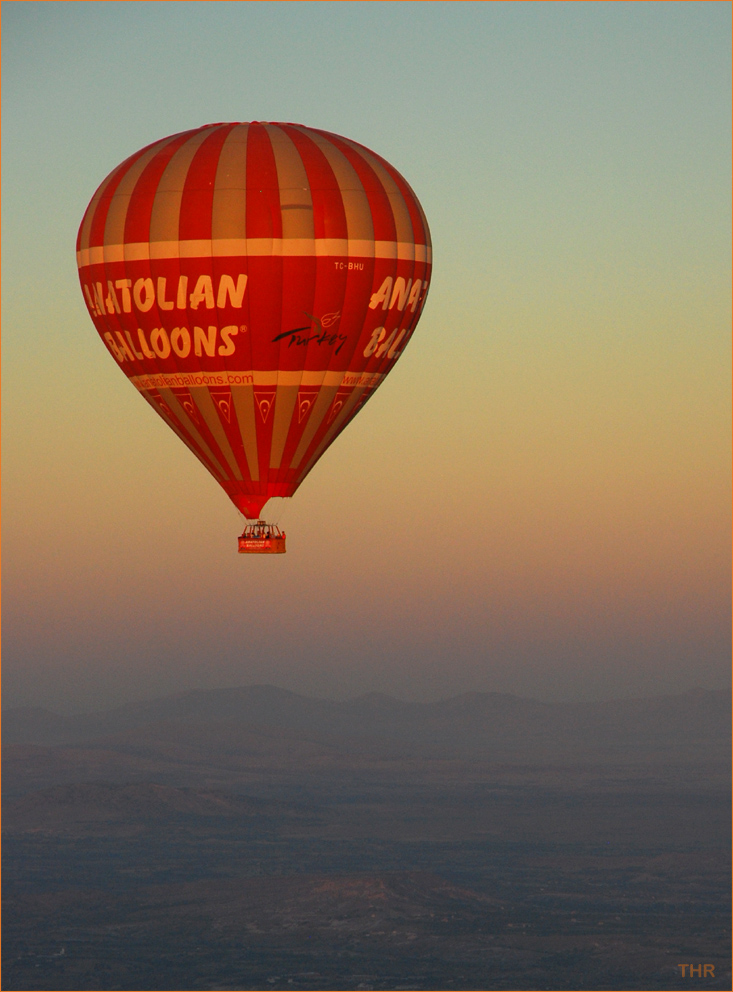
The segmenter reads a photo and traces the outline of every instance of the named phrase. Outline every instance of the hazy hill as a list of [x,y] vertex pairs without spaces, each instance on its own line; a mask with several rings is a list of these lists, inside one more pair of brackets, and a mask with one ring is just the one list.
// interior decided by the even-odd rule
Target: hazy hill
[[295,827],[306,820],[310,826],[318,820],[317,814],[298,804],[268,800],[211,789],[173,787],[153,782],[122,783],[98,782],[74,782],[34,791],[3,805],[3,828],[6,833],[26,832],[80,835],[118,833],[135,833],[152,826],[174,829],[176,823],[197,821],[200,827],[205,828],[207,820],[235,821],[241,826],[249,821],[260,823],[277,820],[280,825],[290,820]]
[[730,736],[730,698],[728,692],[698,690],[679,695],[600,702],[550,704],[499,693],[468,693],[435,703],[407,703],[375,692],[344,702],[311,698],[271,686],[257,685],[205,691],[193,691],[89,714],[65,717],[40,708],[9,709],[3,713],[3,739],[5,744],[72,744],[163,724],[200,726],[225,725],[256,733],[268,728],[311,738],[391,740],[423,751],[450,748],[507,748],[550,743],[594,747],[674,747],[725,742]]

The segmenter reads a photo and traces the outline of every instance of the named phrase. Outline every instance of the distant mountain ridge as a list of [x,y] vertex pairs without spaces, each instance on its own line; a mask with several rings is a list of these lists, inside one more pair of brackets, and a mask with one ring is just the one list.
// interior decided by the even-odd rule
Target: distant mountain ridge
[[3,805],[3,832],[28,830],[55,833],[73,833],[83,829],[102,832],[122,828],[125,833],[139,825],[139,821],[154,821],[158,823],[175,817],[224,818],[255,821],[277,818],[281,822],[288,818],[297,822],[308,815],[296,804],[270,801],[209,788],[178,788],[150,781],[123,783],[94,781],[69,783],[34,791]]
[[369,693],[344,702],[308,697],[266,684],[211,690],[195,690],[88,714],[63,716],[41,708],[16,708],[3,712],[3,743],[8,744],[64,745],[113,736],[162,725],[240,728],[242,732],[274,731],[308,737],[369,738],[422,746],[431,743],[475,749],[547,742],[604,746],[609,743],[650,746],[699,742],[724,743],[731,734],[731,697],[726,690],[698,690],[676,695],[586,703],[545,703],[508,694],[471,692],[432,703],[404,702],[380,693]]

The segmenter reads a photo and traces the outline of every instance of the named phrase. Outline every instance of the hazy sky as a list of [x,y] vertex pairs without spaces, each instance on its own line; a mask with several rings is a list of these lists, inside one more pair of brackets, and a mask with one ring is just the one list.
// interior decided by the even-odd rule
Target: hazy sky
[[[730,5],[726,3],[254,2],[3,3],[4,568],[4,704],[83,710],[185,689],[267,682],[311,694],[342,697],[376,689],[415,700],[471,690],[507,691],[547,699],[640,695],[726,685],[729,671]],[[430,296],[414,339],[386,383],[278,514],[289,536],[286,556],[237,556],[241,519],[221,489],[125,379],[97,337],[79,290],[74,251],[78,223],[97,185],[117,163],[150,141],[209,121],[292,120],[346,135],[378,151],[406,176],[423,204],[433,232],[434,266]]]

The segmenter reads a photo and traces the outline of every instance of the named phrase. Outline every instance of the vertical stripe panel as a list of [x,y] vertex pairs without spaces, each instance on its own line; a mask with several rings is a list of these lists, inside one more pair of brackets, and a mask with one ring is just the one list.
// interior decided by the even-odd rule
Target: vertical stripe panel
[[161,175],[155,191],[150,218],[148,237],[150,242],[165,241],[176,242],[184,236],[180,231],[181,204],[185,182],[195,154],[206,137],[206,131],[192,134],[170,159]]
[[284,385],[278,385],[275,404],[273,429],[272,434],[269,465],[270,469],[277,470],[281,464],[283,452],[288,435],[295,408],[298,390],[298,386]]
[[338,390],[338,386],[324,386],[320,390],[311,412],[307,427],[301,437],[291,459],[291,467],[295,468],[300,465],[317,431],[322,427],[324,419],[327,416]]
[[157,143],[129,167],[116,189],[107,215],[103,239],[103,243],[107,245],[118,245],[124,242],[125,223],[132,194],[141,174],[151,160],[167,143]]
[[[125,174],[129,162],[125,162],[108,176],[100,186],[88,206],[78,233],[77,242],[77,250],[88,248],[92,242],[92,229],[99,207],[106,205],[107,211],[109,207],[109,202],[114,195],[114,191]],[[102,232],[105,230],[102,223]],[[101,241],[103,242],[103,235]]]
[[147,393],[142,393],[157,413],[169,424],[184,441],[190,449],[194,451],[210,472],[216,476],[218,481],[225,478],[218,460],[198,430],[188,413],[179,403],[174,393],[167,389],[162,389],[158,392],[182,426],[179,430],[174,421],[164,413],[151,395]]
[[276,126],[266,126],[272,145],[278,179],[282,220],[282,238],[314,239],[313,200],[308,179],[302,159],[286,130]]
[[149,242],[150,224],[155,198],[160,179],[180,145],[186,143],[187,135],[178,135],[175,141],[160,149],[145,166],[136,182],[131,194],[131,203],[134,199],[134,209],[128,209],[126,217],[123,238],[124,245]]
[[328,132],[320,132],[344,154],[356,172],[368,198],[373,222],[375,240],[391,242],[396,240],[396,232],[394,216],[386,191],[375,172],[358,147],[336,135]]
[[338,147],[320,133],[311,131],[309,136],[323,154],[332,170],[340,189],[346,220],[347,236],[349,240],[359,240],[372,241],[374,237],[374,228],[368,198],[358,175],[353,167]]
[[194,146],[194,152],[180,188],[183,190],[180,208],[180,232],[179,236],[181,240],[211,240],[214,187],[221,148],[231,127],[227,125],[205,130],[190,139],[188,146]]
[[250,477],[254,482],[259,480],[256,417],[255,409],[254,390],[252,386],[232,386],[231,390],[237,421],[245,452]]
[[413,241],[413,228],[409,212],[402,192],[398,187],[389,171],[385,168],[380,159],[363,146],[357,144],[346,139],[342,139],[344,143],[353,149],[370,166],[382,187],[386,193],[393,213],[396,233],[396,240],[403,243],[409,243]]
[[246,161],[248,125],[236,125],[228,134],[220,153],[216,176],[212,206],[212,239],[235,239],[245,237],[246,227]]
[[279,186],[275,158],[266,128],[262,125],[253,123],[250,127],[248,136],[246,181],[247,187],[247,238],[269,239],[282,237]]
[[346,239],[348,235],[345,211],[339,182],[325,155],[304,129],[292,128],[290,133],[302,159],[311,193],[314,212],[314,233],[316,238],[337,239]]
[[219,416],[208,389],[198,389],[192,397],[200,414],[217,443],[222,454],[225,459],[232,477],[241,481],[243,476],[221,423]]

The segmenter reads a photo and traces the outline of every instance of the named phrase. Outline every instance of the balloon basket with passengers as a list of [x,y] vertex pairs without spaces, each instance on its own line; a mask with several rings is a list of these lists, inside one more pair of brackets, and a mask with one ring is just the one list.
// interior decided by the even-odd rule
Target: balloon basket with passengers
[[286,552],[285,539],[286,535],[275,524],[269,524],[261,519],[246,525],[243,532],[238,539],[238,553],[281,554]]
[[424,306],[432,269],[431,237],[421,205],[405,179],[391,164],[359,143],[330,132],[290,123],[213,123],[165,137],[130,156],[104,179],[86,209],[77,238],[77,262],[84,301],[102,342],[133,385],[209,471],[247,521],[237,545],[241,554],[284,554],[286,534],[261,516],[270,498],[292,496],[312,468],[387,376],[412,336]]

